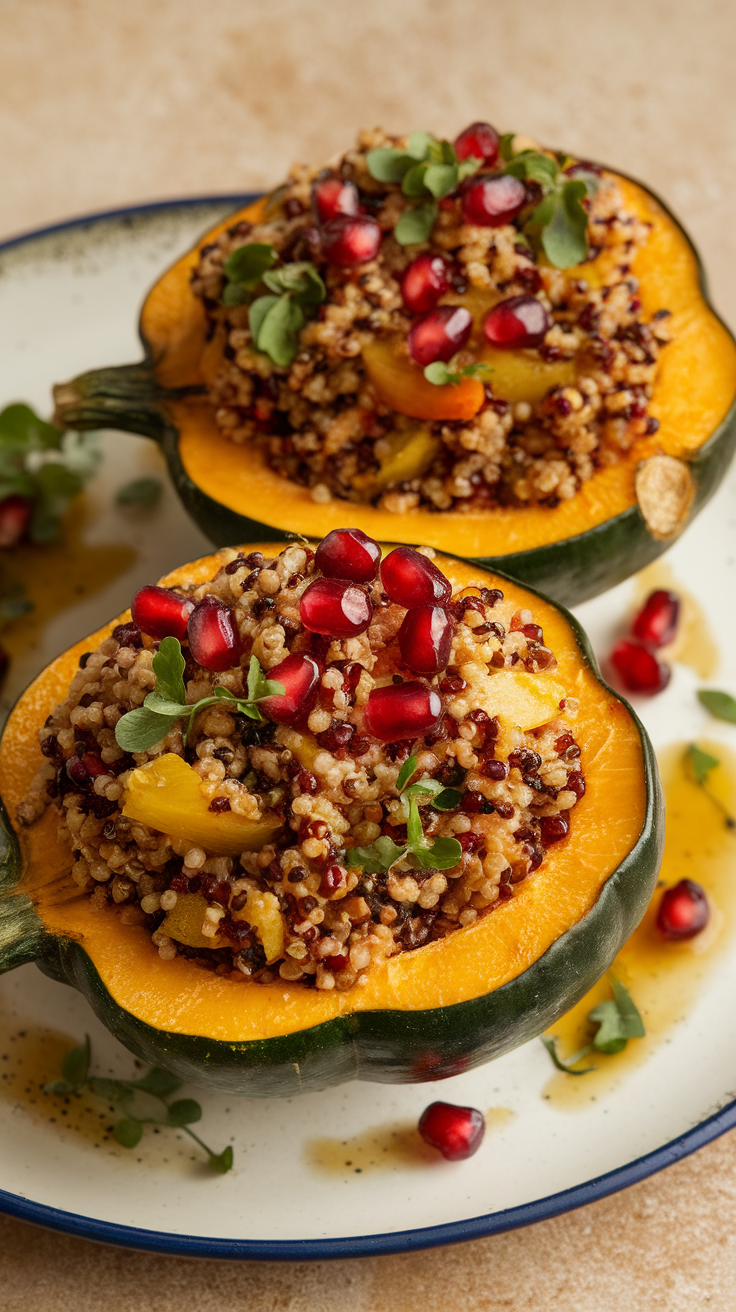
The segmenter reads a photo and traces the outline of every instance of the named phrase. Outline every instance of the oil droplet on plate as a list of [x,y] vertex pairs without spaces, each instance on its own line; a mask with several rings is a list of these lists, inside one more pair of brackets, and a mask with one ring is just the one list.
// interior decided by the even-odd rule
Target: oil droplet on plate
[[[694,780],[687,766],[687,743],[665,748],[658,757],[667,806],[665,851],[659,883],[643,921],[615,959],[610,971],[626,986],[640,1011],[647,1031],[644,1038],[630,1040],[620,1053],[610,1056],[592,1051],[580,1064],[581,1068],[594,1064],[595,1072],[577,1077],[557,1072],[547,1083],[543,1096],[558,1109],[571,1110],[588,1105],[617,1084],[627,1071],[642,1063],[678,1021],[687,1015],[718,958],[732,940],[736,923],[736,832],[726,826],[722,810]],[[710,922],[701,935],[680,943],[663,940],[654,923],[664,886],[671,886],[686,878],[697,882],[706,890],[711,910]],[[592,1007],[612,995],[605,977],[548,1033],[557,1039],[557,1051],[562,1060],[589,1044],[596,1028],[587,1019]],[[723,742],[698,741],[698,745],[721,761],[708,777],[708,788],[732,816],[736,811],[736,756]]]

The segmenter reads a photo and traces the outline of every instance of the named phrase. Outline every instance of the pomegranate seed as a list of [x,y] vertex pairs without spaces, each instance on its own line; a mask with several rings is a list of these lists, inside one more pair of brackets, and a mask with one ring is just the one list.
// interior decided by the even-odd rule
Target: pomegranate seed
[[471,157],[482,160],[489,165],[493,165],[498,157],[499,147],[499,137],[497,132],[490,124],[482,122],[475,122],[458,135],[455,141],[454,146],[456,155],[459,160],[464,160]]
[[18,545],[25,535],[33,510],[33,502],[27,498],[19,495],[12,495],[0,501],[0,548],[13,548]]
[[346,870],[342,867],[338,865],[333,865],[328,867],[322,876],[319,892],[324,897],[331,898],[341,888],[345,887],[346,883]]
[[518,295],[499,302],[491,311],[484,324],[485,337],[495,346],[509,348],[534,347],[540,345],[551,324],[551,320],[545,308],[539,300],[532,296]]
[[311,632],[336,637],[352,637],[364,632],[370,624],[372,616],[372,604],[365,590],[348,580],[337,578],[320,578],[311,583],[302,595],[300,603],[300,617],[305,628]]
[[[258,706],[262,713],[272,720],[279,723],[291,723],[311,708],[316,696],[321,675],[320,667],[314,657],[306,653],[290,654],[280,663],[268,671],[268,678],[281,683],[286,690],[283,694],[274,694],[259,701]],[[312,792],[311,787],[306,787],[302,784],[302,791]]]
[[402,657],[411,670],[419,674],[432,675],[446,668],[449,661],[453,632],[453,621],[445,608],[429,604],[408,610],[398,633],[398,641]]
[[700,933],[706,926],[710,918],[710,911],[705,893],[701,885],[689,879],[684,879],[664,891],[660,902],[656,922],[659,930],[665,938],[673,941],[690,939]]
[[474,1108],[437,1101],[426,1108],[419,1120],[418,1129],[423,1140],[440,1151],[447,1160],[454,1161],[464,1160],[472,1156],[479,1148],[484,1136],[486,1126],[483,1114]]
[[672,671],[642,644],[625,638],[617,644],[611,655],[611,661],[619,677],[628,691],[649,695],[653,695],[662,691],[668,685]]
[[164,588],[152,585],[146,585],[135,594],[131,605],[132,619],[143,632],[158,640],[171,635],[181,641],[186,637],[188,620],[195,606],[194,601],[180,596]]
[[414,740],[423,737],[437,729],[443,710],[441,698],[435,690],[415,681],[372,689],[369,695],[365,715],[367,729],[377,739],[389,743],[404,739]]
[[407,308],[414,313],[423,313],[433,309],[442,295],[449,289],[450,283],[447,265],[441,256],[427,252],[422,254],[409,265],[401,281],[401,294]]
[[540,835],[543,846],[546,847],[565,838],[569,831],[569,818],[565,815],[542,817],[540,821]]
[[328,262],[339,267],[350,267],[373,260],[378,252],[381,241],[381,229],[374,219],[364,216],[338,215],[327,223],[322,231],[321,238],[323,252]]
[[140,630],[136,624],[131,622],[118,625],[113,629],[111,637],[122,647],[127,646],[138,649],[142,646],[142,639]]
[[522,181],[512,175],[502,174],[484,174],[473,178],[465,186],[462,196],[462,207],[463,217],[467,223],[479,226],[499,227],[508,223],[519,213],[526,201],[526,190]]
[[447,362],[466,343],[472,327],[472,316],[464,306],[444,306],[431,311],[415,321],[409,332],[409,350],[412,358],[423,367],[435,361]]
[[316,181],[312,189],[312,197],[319,221],[323,225],[338,216],[356,216],[360,213],[359,194],[354,183],[344,180],[337,176],[329,176]]
[[205,669],[221,672],[239,663],[241,644],[232,609],[215,598],[207,597],[195,606],[188,620],[187,635],[191,652],[195,661]]
[[387,555],[381,565],[381,584],[392,601],[408,609],[427,604],[443,605],[451,597],[451,583],[431,560],[414,549],[407,547],[398,547]]
[[680,599],[676,593],[665,590],[656,590],[650,594],[643,606],[637,614],[632,626],[632,631],[636,639],[648,647],[659,647],[669,645],[675,638],[679,621]]
[[68,779],[79,787],[87,788],[91,781],[91,777],[86,765],[82,759],[76,755],[69,758],[66,762],[65,768]]
[[317,549],[315,557],[315,568],[328,578],[347,579],[355,583],[365,583],[374,579],[377,573],[381,555],[380,546],[360,529],[337,529],[332,531],[322,540]]

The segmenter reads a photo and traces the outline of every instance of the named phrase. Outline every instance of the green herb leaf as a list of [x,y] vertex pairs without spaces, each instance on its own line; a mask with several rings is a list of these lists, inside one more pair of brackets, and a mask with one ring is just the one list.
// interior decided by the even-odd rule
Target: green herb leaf
[[439,811],[450,811],[455,809],[462,803],[462,792],[453,788],[444,788],[434,797],[431,803],[432,807]]
[[541,1036],[541,1040],[549,1055],[555,1067],[560,1071],[573,1076],[581,1076],[597,1069],[594,1065],[581,1070],[571,1069],[575,1065],[592,1051],[592,1046],[588,1045],[571,1056],[565,1063],[557,1055],[556,1040]]
[[220,1154],[215,1154],[209,1151],[209,1166],[218,1173],[225,1174],[233,1167],[233,1151],[232,1146],[228,1145]]
[[368,170],[372,177],[381,182],[389,184],[401,182],[405,174],[415,163],[417,158],[407,151],[403,151],[393,148],[378,148],[368,152],[366,156],[366,163]]
[[407,150],[410,156],[416,160],[424,160],[429,156],[434,148],[438,147],[440,143],[428,133],[425,131],[418,130],[410,133],[407,140]]
[[272,291],[280,294],[291,293],[295,300],[304,308],[316,306],[322,303],[326,297],[326,287],[316,267],[311,262],[296,262],[279,267],[264,275],[263,282]]
[[115,726],[115,737],[118,744],[124,751],[132,753],[145,752],[165,738],[176,721],[173,717],[162,716],[143,706],[124,714]]
[[139,1080],[131,1082],[133,1087],[159,1098],[166,1098],[176,1091],[181,1085],[181,1081],[169,1072],[156,1068],[152,1068]]
[[425,868],[429,867],[441,870],[451,869],[458,864],[462,857],[462,847],[458,840],[454,838],[440,836],[427,848],[418,847],[413,850],[413,854]]
[[463,378],[476,376],[494,372],[493,367],[484,362],[478,362],[472,363],[460,369],[453,369],[445,363],[440,361],[435,361],[425,367],[423,372],[426,380],[435,385],[458,384]]
[[394,229],[394,236],[399,244],[408,245],[422,242],[428,239],[430,235],[438,214],[438,207],[436,202],[432,200],[404,211]]
[[162,491],[162,484],[160,480],[155,478],[142,478],[131,481],[120,488],[116,494],[116,503],[121,506],[131,506],[152,507],[159,501]]
[[221,303],[226,307],[231,308],[243,304],[247,304],[251,298],[252,292],[242,284],[234,282],[228,282],[224,288],[221,297]]
[[255,655],[251,655],[247,679],[248,700],[255,701],[268,695],[268,681],[259,661]]
[[714,717],[730,723],[736,723],[736,699],[729,693],[713,689],[699,689],[697,695],[699,700]]
[[276,295],[264,295],[255,300],[250,306],[248,314],[250,331],[255,345],[257,346],[261,328],[267,315],[274,306],[278,304],[281,298]]
[[455,164],[433,164],[428,167],[424,176],[424,187],[438,200],[450,194],[457,188],[459,180],[459,166]]
[[556,268],[567,268],[585,261],[588,253],[587,240],[587,214],[580,202],[587,192],[585,182],[570,179],[556,198],[553,213],[542,232],[542,245],[549,260]]
[[43,420],[28,406],[22,403],[13,403],[0,411],[0,445],[16,445],[20,448],[39,450],[61,449],[64,432]]
[[87,1035],[83,1044],[70,1050],[65,1056],[62,1062],[62,1075],[64,1080],[75,1088],[86,1081],[90,1063],[91,1048],[89,1036]]
[[409,801],[409,809],[407,821],[407,831],[408,847],[413,851],[415,848],[424,846],[424,836],[423,829],[416,799],[412,797]]
[[67,1095],[75,1091],[75,1087],[67,1081],[63,1080],[55,1080],[43,1086],[43,1092],[47,1094],[50,1093],[60,1095]]
[[88,1076],[86,1080],[87,1085],[92,1092],[111,1103],[124,1106],[132,1101],[135,1095],[133,1090],[128,1082],[93,1076]]
[[274,247],[265,243],[248,243],[234,250],[224,264],[224,271],[229,280],[246,288],[253,288],[264,278],[264,274],[277,262],[278,256]]
[[524,180],[535,181],[545,187],[554,187],[558,176],[558,166],[555,160],[538,151],[526,150],[511,158],[503,172]]
[[170,1104],[168,1110],[168,1124],[180,1128],[198,1122],[202,1116],[202,1110],[199,1103],[191,1099],[183,1099]]
[[414,755],[408,758],[402,765],[396,780],[396,788],[399,793],[403,791],[417,768],[417,757]]
[[156,677],[155,691],[159,697],[166,698],[175,703],[182,704],[186,703],[186,692],[183,680],[185,661],[179,640],[172,636],[167,636],[161,642],[152,662],[152,667]]
[[361,867],[366,874],[385,873],[404,853],[407,848],[397,846],[388,835],[382,835],[367,847],[356,847],[346,851],[346,865],[350,868]]
[[304,312],[298,303],[289,295],[283,295],[268,309],[258,331],[256,344],[258,349],[268,354],[274,363],[282,367],[290,365],[299,350],[299,334],[305,323]]
[[180,702],[171,700],[158,694],[155,688],[145,699],[144,708],[163,717],[177,719],[189,712],[190,708]]
[[700,786],[705,785],[711,772],[720,764],[719,758],[713,756],[699,748],[694,744],[690,744],[687,749],[687,757],[696,783]]
[[611,975],[610,981],[614,997],[599,1004],[589,1012],[589,1020],[598,1024],[599,1028],[593,1040],[593,1045],[597,1050],[610,1054],[617,1053],[625,1047],[629,1039],[644,1037],[645,1029],[641,1016],[628,991],[620,981]]
[[429,166],[426,162],[422,162],[413,165],[405,174],[402,183],[402,191],[404,195],[410,198],[419,198],[427,195],[427,189],[424,182],[425,176],[428,170]]
[[502,160],[507,161],[513,159],[512,144],[516,133],[506,133],[501,136],[499,142],[499,153]]
[[120,1145],[128,1149],[134,1148],[139,1143],[143,1133],[143,1125],[137,1118],[127,1116],[119,1120],[114,1127],[114,1132],[115,1138]]

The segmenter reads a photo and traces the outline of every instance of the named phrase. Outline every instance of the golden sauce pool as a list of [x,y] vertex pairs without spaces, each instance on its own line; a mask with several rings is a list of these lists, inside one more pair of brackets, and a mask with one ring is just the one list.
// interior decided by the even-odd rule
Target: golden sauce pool
[[[631,1068],[643,1062],[677,1022],[686,1016],[719,957],[732,940],[736,921],[736,832],[726,826],[723,811],[694,780],[686,763],[687,742],[663,750],[659,760],[667,807],[665,851],[659,883],[643,921],[616,958],[611,969],[629,991],[641,1013],[646,1030],[645,1038],[631,1040],[618,1055],[591,1052],[580,1064],[580,1068],[594,1065],[595,1071],[580,1077],[555,1072],[545,1087],[544,1097],[557,1107],[568,1111],[589,1104],[614,1087]],[[699,936],[684,942],[665,941],[656,928],[656,916],[663,889],[684,879],[694,880],[705,889],[711,910],[710,922]],[[586,1019],[593,1006],[612,995],[605,977],[548,1033],[557,1039],[557,1053],[563,1060],[590,1043],[595,1027]],[[731,816],[736,813],[736,755],[721,742],[698,740],[698,745],[721,762],[708,777],[707,787]]]
[[[396,1122],[373,1128],[346,1139],[326,1138],[310,1140],[305,1147],[306,1162],[319,1173],[337,1176],[359,1175],[371,1172],[418,1168],[441,1164],[444,1160],[437,1150],[426,1144],[420,1136],[415,1122]],[[512,1120],[514,1113],[510,1108],[492,1107],[485,1112],[486,1133],[500,1130]],[[428,1103],[435,1099],[428,1097]]]
[[699,601],[678,582],[668,562],[657,560],[637,575],[635,581],[635,597],[631,619],[653,591],[662,589],[676,593],[680,599],[681,605],[677,636],[670,647],[662,650],[659,654],[666,661],[674,660],[691,667],[701,679],[710,679],[718,669],[719,653],[704,611]]

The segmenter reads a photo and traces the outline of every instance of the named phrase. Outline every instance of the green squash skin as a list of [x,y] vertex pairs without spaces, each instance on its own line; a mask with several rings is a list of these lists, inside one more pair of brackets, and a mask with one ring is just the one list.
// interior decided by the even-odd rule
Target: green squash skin
[[[108,1030],[137,1056],[189,1082],[248,1097],[292,1096],[356,1079],[385,1083],[419,1083],[453,1076],[498,1057],[542,1033],[573,1007],[606,971],[643,916],[656,885],[664,844],[664,804],[654,751],[644,728],[625,700],[614,693],[633,717],[642,743],[647,801],[641,833],[632,849],[607,880],[590,912],[562,935],[524,973],[485,996],[436,1009],[361,1011],[285,1036],[239,1043],[160,1031],[144,1023],[116,1003],[105,988],[91,959],[78,942],[46,932],[28,897],[17,890],[21,878],[19,842],[3,807],[0,811],[0,973],[35,959],[44,973],[81,991]],[[573,629],[581,655],[605,688],[587,638],[577,621],[559,607]]]
[[[187,511],[216,547],[249,541],[288,542],[294,531],[263,523],[257,518],[234,511],[205,494],[187,475],[178,450],[178,431],[167,411],[166,401],[203,393],[204,388],[192,387],[166,392],[155,380],[155,360],[142,331],[141,335],[145,355],[141,364],[90,371],[60,388],[55,419],[63,428],[84,429],[111,427],[151,437],[161,445],[172,480]],[[637,505],[633,505],[621,514],[575,536],[522,552],[472,557],[476,564],[494,572],[503,571],[526,585],[537,588],[563,606],[577,605],[621,582],[648,565],[672,545],[673,538],[664,541],[653,538]],[[736,398],[718,428],[687,462],[696,488],[688,525],[716,491],[736,451]],[[639,180],[628,178],[648,192],[677,227],[696,260],[702,298],[733,341],[733,334],[711,305],[703,264],[687,233],[665,203]],[[397,516],[397,543],[400,539],[402,518]]]

